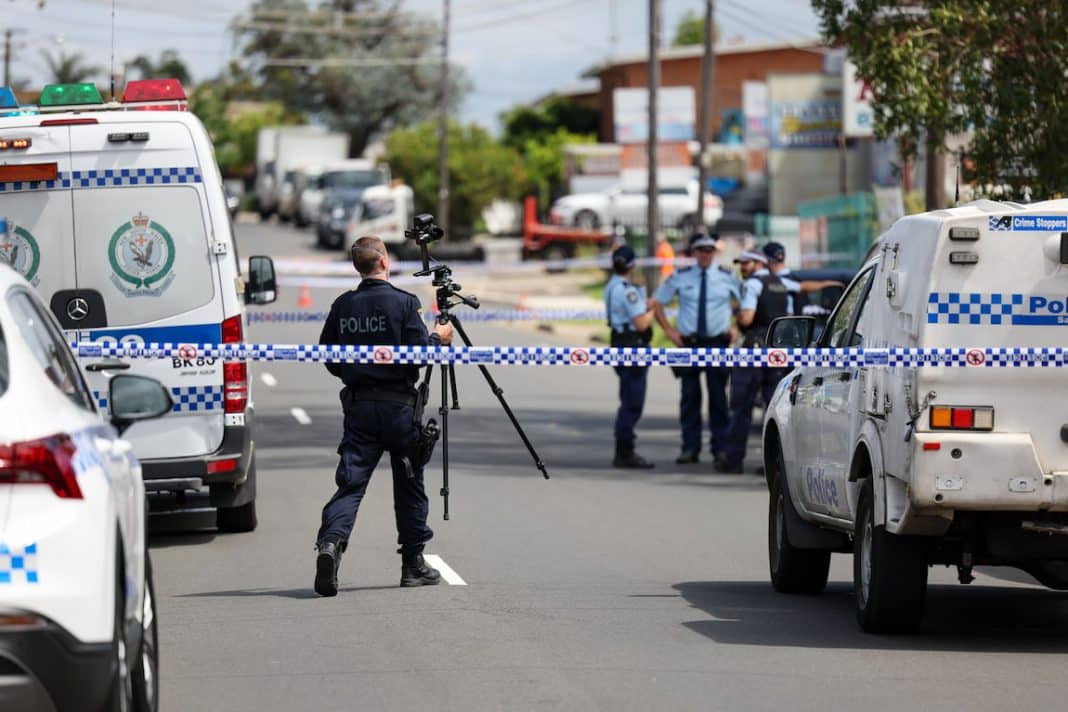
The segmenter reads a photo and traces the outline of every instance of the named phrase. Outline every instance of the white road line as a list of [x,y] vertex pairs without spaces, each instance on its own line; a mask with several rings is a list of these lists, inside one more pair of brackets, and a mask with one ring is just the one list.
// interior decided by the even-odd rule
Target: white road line
[[467,584],[456,572],[437,555],[425,554],[424,558],[428,564],[440,571],[442,577],[448,584],[456,586],[466,586]]
[[261,375],[261,379],[263,383],[269,387],[273,387],[277,385],[277,381],[275,377],[271,374],[264,371]]
[[311,424],[312,420],[303,408],[295,407],[291,409],[291,413],[300,425],[307,425]]

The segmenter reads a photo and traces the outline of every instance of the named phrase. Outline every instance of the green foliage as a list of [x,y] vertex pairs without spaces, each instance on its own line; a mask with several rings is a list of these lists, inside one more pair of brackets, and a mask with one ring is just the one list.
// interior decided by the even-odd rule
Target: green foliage
[[528,138],[524,145],[522,154],[530,189],[538,198],[540,207],[547,208],[553,198],[561,194],[567,178],[564,146],[574,144],[594,143],[596,139],[592,135],[575,134],[561,128],[552,133],[538,138]]
[[135,71],[140,79],[162,78],[160,79],[177,79],[182,85],[188,88],[192,81],[192,77],[187,66],[175,49],[165,49],[160,52],[159,56],[155,60],[147,55],[139,55],[129,64],[129,68]]
[[[519,199],[525,184],[523,162],[514,150],[494,140],[485,129],[473,124],[463,125],[451,123],[448,132],[449,155],[448,166],[450,185],[450,224],[446,227],[449,234],[457,235],[456,228],[469,228],[475,225],[482,211],[496,198]],[[436,211],[438,184],[438,137],[436,124],[426,122],[410,128],[393,130],[386,138],[386,156],[394,176],[401,178],[414,189],[417,211]]]
[[597,134],[601,117],[598,111],[563,97],[553,97],[535,106],[525,105],[516,107],[501,115],[503,129],[502,142],[518,150],[524,148],[529,140],[543,141],[561,129],[572,134]]
[[688,9],[679,20],[676,26],[674,38],[671,46],[703,45],[704,41],[704,17],[692,9]]
[[975,159],[978,184],[1015,198],[1025,194],[1040,198],[1063,192],[1068,185],[1068,164],[1063,160],[1068,144],[1063,127],[1068,119],[1068,37],[1063,30],[1068,22],[1068,5],[1038,0],[929,0],[903,5],[893,0],[813,0],[827,42],[844,45],[873,90],[876,135],[897,137],[904,157],[913,158],[923,142],[940,152],[948,135],[971,132],[969,151]]
[[[373,138],[395,128],[428,119],[441,105],[440,66],[434,58],[440,36],[438,24],[399,10],[400,3],[384,0],[348,0],[311,6],[304,0],[257,0],[248,11],[253,21],[235,23],[235,30],[243,43],[243,55],[263,97],[320,117],[334,129],[349,133],[351,154],[359,155]],[[458,107],[469,85],[461,70],[450,66],[449,107]],[[297,62],[299,66],[278,66],[277,62]]]
[[291,113],[279,102],[247,103],[231,103],[227,96],[228,92],[226,84],[219,80],[199,84],[190,95],[190,111],[197,115],[206,127],[213,141],[217,161],[224,176],[249,176],[254,172],[258,132],[264,127],[302,123],[300,115]]

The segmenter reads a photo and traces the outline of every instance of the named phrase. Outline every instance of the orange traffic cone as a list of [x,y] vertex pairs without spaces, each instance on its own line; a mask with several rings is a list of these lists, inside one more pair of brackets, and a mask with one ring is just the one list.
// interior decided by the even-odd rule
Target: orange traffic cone
[[309,309],[312,305],[312,300],[309,287],[307,285],[303,285],[300,291],[298,301],[298,307],[302,309]]
[[517,311],[524,312],[522,311],[527,311],[526,303],[526,297],[525,293],[520,295],[517,305]]

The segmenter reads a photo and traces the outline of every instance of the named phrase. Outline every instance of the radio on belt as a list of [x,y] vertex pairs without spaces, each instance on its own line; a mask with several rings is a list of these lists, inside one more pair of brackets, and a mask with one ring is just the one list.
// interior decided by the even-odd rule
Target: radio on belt
[[767,342],[787,350],[807,347],[887,352],[886,369],[869,360],[828,364],[821,358],[795,369],[768,405],[763,434],[764,469],[769,491],[769,554],[772,585],[781,592],[817,593],[825,588],[832,553],[853,551],[857,620],[866,632],[904,632],[921,622],[929,565],[956,565],[961,583],[971,582],[973,564],[1017,566],[1056,590],[1068,588],[1068,536],[1061,535],[1068,520],[1068,417],[1060,406],[1068,341],[1068,284],[1062,266],[1068,263],[1068,199],[1025,205],[987,201],[901,219],[881,236],[816,340],[810,317],[788,317],[772,324]]

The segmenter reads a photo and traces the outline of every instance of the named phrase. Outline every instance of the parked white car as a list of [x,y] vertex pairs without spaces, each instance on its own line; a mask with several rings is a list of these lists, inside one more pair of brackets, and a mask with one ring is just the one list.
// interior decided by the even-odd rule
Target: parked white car
[[110,425],[105,422],[56,321],[30,284],[7,264],[0,264],[0,513],[0,644],[0,701],[4,710],[158,710],[158,643],[151,571],[145,539],[145,495],[140,465],[120,433],[133,422],[162,415],[174,406],[168,391],[155,379],[120,373],[126,365],[115,360],[92,363],[86,367],[109,374]]
[[[554,202],[551,211],[551,219],[554,224],[572,226],[582,229],[594,229],[616,225],[641,226],[646,223],[647,195],[645,187],[626,188],[617,186],[602,192],[581,193],[565,196]],[[695,179],[684,186],[661,186],[659,190],[660,221],[662,226],[691,230],[702,224],[711,228],[723,217],[722,199],[706,190],[704,198],[704,213],[700,221],[696,217],[696,207],[698,184]]]

